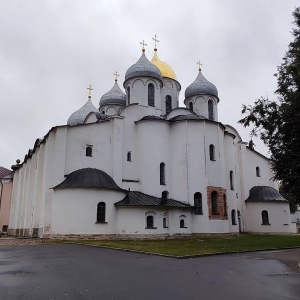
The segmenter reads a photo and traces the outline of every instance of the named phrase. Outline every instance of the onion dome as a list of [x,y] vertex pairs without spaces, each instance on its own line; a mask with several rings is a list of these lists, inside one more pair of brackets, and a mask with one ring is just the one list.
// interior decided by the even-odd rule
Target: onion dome
[[115,80],[115,83],[111,90],[102,96],[100,100],[99,105],[101,107],[108,104],[113,105],[126,105],[126,97],[125,93],[123,93],[119,86],[117,82],[117,80]]
[[137,77],[151,77],[156,78],[162,81],[162,74],[159,68],[149,61],[146,57],[144,51],[143,51],[142,55],[138,61],[128,69],[125,75],[125,81],[132,78]]
[[73,113],[69,118],[67,122],[67,125],[73,125],[84,124],[85,120],[87,117],[91,112],[96,113],[97,117],[97,119],[102,119],[102,117],[97,115],[101,115],[94,105],[92,103],[90,98],[89,98],[86,104],[78,110]]
[[194,82],[190,85],[189,85],[185,91],[185,97],[186,99],[197,95],[209,95],[213,96],[218,97],[218,92],[216,86],[207,80],[202,74],[201,69],[200,69],[197,77]]
[[277,190],[271,187],[267,186],[255,186],[251,188],[249,192],[249,197],[244,201],[249,202],[275,202],[279,201],[280,202],[287,201]]
[[155,47],[154,52],[154,54],[152,59],[151,62],[160,69],[161,72],[163,77],[167,77],[172,79],[177,80],[176,74],[175,73],[171,67],[165,62],[160,60],[158,57],[157,53],[157,49]]

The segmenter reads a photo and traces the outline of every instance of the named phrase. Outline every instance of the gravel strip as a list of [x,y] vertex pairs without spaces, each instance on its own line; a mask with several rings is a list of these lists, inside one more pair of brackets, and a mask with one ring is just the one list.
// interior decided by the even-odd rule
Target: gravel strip
[[49,242],[49,241],[41,239],[22,238],[8,237],[1,237],[0,240],[0,247],[3,246],[20,246],[37,245],[44,244]]

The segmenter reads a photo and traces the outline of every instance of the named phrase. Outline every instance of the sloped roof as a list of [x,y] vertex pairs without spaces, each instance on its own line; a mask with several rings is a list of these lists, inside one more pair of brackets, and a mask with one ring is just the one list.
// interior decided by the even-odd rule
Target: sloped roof
[[165,207],[182,208],[191,208],[193,207],[189,205],[179,201],[171,199],[160,198],[153,196],[148,195],[141,192],[135,191],[128,191],[124,199],[120,201],[115,203],[115,206],[126,206],[130,207],[139,206],[161,206]]
[[108,174],[98,169],[92,168],[84,168],[73,172],[66,176],[66,178],[63,182],[58,185],[54,187],[54,189],[61,188],[102,188],[109,189],[122,190]]
[[285,202],[287,201],[277,190],[271,187],[267,186],[255,186],[251,188],[249,192],[250,193],[249,197],[244,201],[249,202],[278,202],[276,201],[282,202],[284,201]]
[[12,171],[3,167],[0,166],[0,179],[1,179],[12,173]]

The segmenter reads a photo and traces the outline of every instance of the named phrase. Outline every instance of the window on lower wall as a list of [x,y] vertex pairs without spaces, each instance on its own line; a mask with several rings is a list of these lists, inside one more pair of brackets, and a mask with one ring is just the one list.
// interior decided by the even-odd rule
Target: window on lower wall
[[154,226],[154,217],[152,216],[147,216],[146,219],[146,227],[149,228],[153,228]]
[[212,215],[219,215],[218,206],[218,193],[215,191],[214,190],[211,194],[212,211]]
[[237,225],[236,220],[236,213],[235,209],[232,209],[231,214],[232,225]]
[[179,217],[180,221],[180,228],[187,228],[185,223],[186,221],[186,216],[184,215],[182,215]]
[[209,153],[210,159],[211,161],[215,161],[215,148],[213,144],[212,143],[209,147]]
[[262,225],[270,225],[269,220],[268,212],[269,211],[263,210],[261,214],[262,216]]
[[168,228],[168,224],[167,213],[164,213],[163,216],[163,228]]
[[86,156],[91,157],[92,157],[92,147],[94,146],[90,145],[87,145],[86,148]]
[[97,223],[106,223],[105,219],[106,211],[106,206],[105,202],[99,202],[97,206]]
[[200,192],[196,192],[194,195],[194,214],[197,215],[201,215],[203,214],[202,201],[202,194]]
[[127,161],[131,162],[132,160],[132,155],[131,151],[128,151],[127,154]]

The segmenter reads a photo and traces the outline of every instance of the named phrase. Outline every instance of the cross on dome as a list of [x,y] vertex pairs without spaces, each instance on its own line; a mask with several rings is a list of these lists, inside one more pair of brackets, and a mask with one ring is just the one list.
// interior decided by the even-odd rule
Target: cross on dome
[[202,64],[199,60],[197,63],[199,67],[199,71],[200,73],[201,69]]
[[117,71],[114,73],[112,74],[115,75],[115,82],[119,81],[118,80],[119,75],[120,76]]
[[91,99],[91,92],[93,89],[90,84],[89,87],[86,89],[90,90],[88,92],[88,99]]
[[155,46],[154,51],[157,51],[157,43],[160,41],[158,40],[157,39],[156,33],[154,38],[151,38],[154,40]]
[[148,46],[147,45],[143,39],[142,42],[139,43],[144,47],[142,49],[143,52],[145,52],[145,47],[144,46]]

